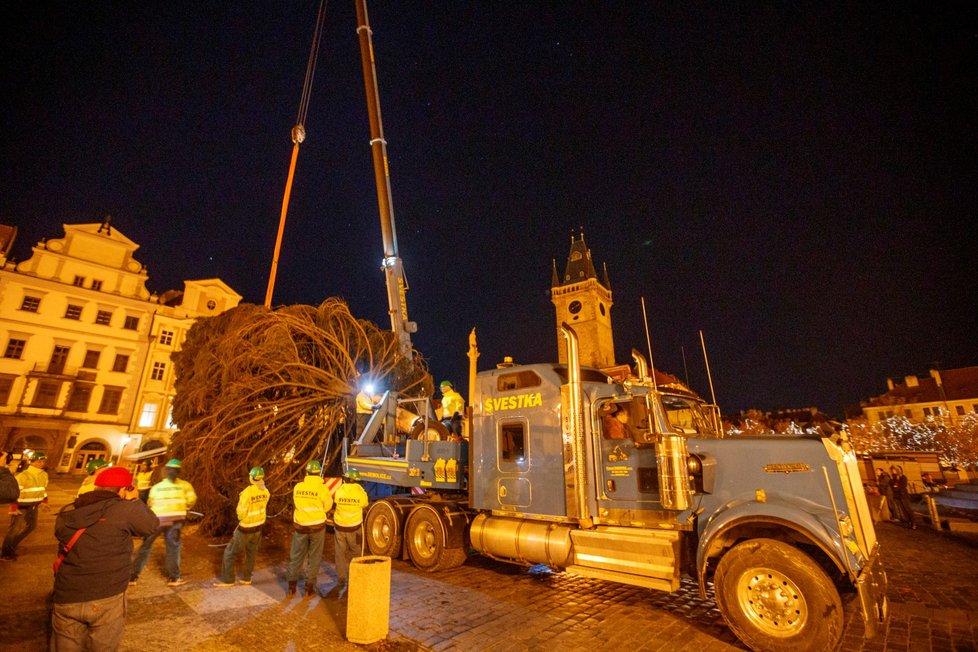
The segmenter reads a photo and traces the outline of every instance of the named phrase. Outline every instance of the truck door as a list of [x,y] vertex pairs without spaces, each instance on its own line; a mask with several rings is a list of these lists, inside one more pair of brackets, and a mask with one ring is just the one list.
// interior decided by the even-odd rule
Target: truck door
[[[598,495],[599,507],[610,509],[637,509],[640,502],[655,502],[658,498],[658,486],[655,450],[650,433],[645,400],[640,397],[625,401],[609,401],[597,404],[597,427],[599,445],[601,485]],[[644,508],[653,508],[645,504]]]

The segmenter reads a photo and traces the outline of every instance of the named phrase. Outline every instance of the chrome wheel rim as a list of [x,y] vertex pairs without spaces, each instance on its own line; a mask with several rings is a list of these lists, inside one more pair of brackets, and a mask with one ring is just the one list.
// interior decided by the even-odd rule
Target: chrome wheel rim
[[741,576],[737,586],[738,603],[741,610],[756,627],[770,635],[778,637],[787,637],[796,635],[803,629],[809,617],[807,603],[798,586],[786,575],[776,570],[765,568],[757,568],[747,572]]

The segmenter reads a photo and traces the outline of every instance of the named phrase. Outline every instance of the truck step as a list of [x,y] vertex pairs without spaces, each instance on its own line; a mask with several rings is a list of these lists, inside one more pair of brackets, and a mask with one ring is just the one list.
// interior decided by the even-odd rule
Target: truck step
[[566,569],[577,574],[666,591],[678,590],[680,580],[680,532],[669,530],[644,530],[620,527],[603,527],[592,530],[573,530],[570,535],[573,542],[573,562]]

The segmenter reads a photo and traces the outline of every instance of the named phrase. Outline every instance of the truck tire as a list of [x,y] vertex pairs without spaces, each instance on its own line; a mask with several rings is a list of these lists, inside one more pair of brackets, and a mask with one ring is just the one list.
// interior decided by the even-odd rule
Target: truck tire
[[736,545],[721,558],[714,578],[716,602],[728,625],[740,640],[756,651],[801,652],[838,649],[844,625],[843,607],[836,587],[821,567],[801,550],[780,541],[762,538],[750,540]]
[[429,419],[427,423],[427,432],[425,429],[425,420],[419,416],[412,425],[409,435],[409,439],[418,439],[432,441],[443,441],[448,439],[450,434],[448,430],[440,421],[433,419]]
[[414,509],[409,516],[405,528],[405,543],[409,557],[417,568],[431,572],[441,569],[443,562],[451,561],[446,554],[444,527],[437,512],[429,506],[423,505]]
[[365,524],[365,531],[367,547],[371,555],[384,556],[395,558],[400,555],[402,540],[402,526],[399,514],[392,504],[384,499],[372,504],[367,513]]

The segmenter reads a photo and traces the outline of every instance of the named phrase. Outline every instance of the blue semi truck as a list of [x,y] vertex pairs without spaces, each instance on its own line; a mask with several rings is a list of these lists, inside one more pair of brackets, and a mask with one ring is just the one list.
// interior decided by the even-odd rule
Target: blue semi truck
[[371,502],[364,523],[369,553],[406,559],[419,568],[434,571],[460,566],[472,550],[489,557],[525,565],[541,564],[580,575],[667,591],[678,590],[683,573],[697,579],[704,598],[712,582],[716,602],[729,626],[744,643],[756,650],[828,650],[838,648],[844,624],[843,597],[854,595],[870,638],[886,618],[886,577],[855,454],[841,438],[812,437],[722,438],[716,410],[681,385],[657,385],[643,357],[635,351],[632,377],[616,381],[600,370],[581,367],[574,330],[563,324],[568,364],[507,365],[477,374],[462,441],[449,441],[426,401],[400,401],[390,394],[359,438],[346,447],[345,464],[360,471],[361,478],[402,491]]

